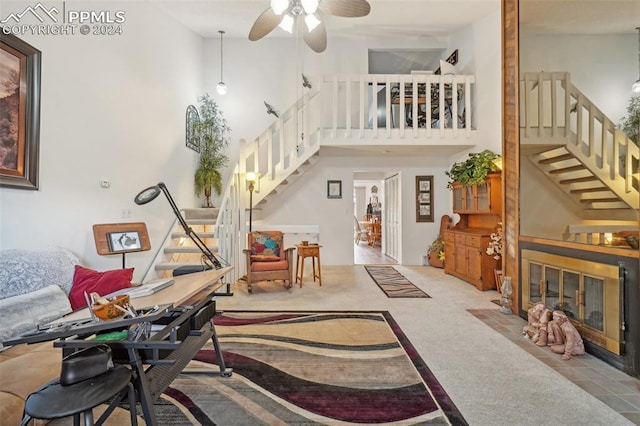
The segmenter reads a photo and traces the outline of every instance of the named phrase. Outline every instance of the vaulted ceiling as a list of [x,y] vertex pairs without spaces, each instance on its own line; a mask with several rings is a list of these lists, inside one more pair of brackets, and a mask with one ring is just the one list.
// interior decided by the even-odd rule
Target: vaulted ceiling
[[[360,18],[346,18],[323,16],[329,37],[363,38],[378,37],[398,37],[415,39],[446,36],[491,13],[500,10],[501,0],[370,0],[371,12],[368,16]],[[520,8],[521,30],[541,33],[588,34],[631,34],[640,23],[640,0],[521,0]],[[218,30],[225,30],[227,37],[246,38],[254,21],[270,4],[270,0],[150,0],[176,20],[204,37],[219,37]],[[283,30],[276,29],[267,37],[289,37]]]

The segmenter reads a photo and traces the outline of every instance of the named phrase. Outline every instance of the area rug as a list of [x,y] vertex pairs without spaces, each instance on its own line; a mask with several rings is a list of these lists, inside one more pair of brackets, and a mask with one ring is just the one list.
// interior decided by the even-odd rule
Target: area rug
[[[156,405],[159,425],[193,424],[212,425],[261,425],[430,424],[467,425],[460,412],[388,312],[226,312],[214,320],[226,366],[233,369],[232,377],[222,377],[200,373],[180,375],[165,392]],[[217,372],[215,350],[206,348],[201,350],[187,368],[210,369]]]
[[429,298],[429,295],[417,287],[410,281],[396,270],[393,266],[382,266],[366,265],[365,269],[380,288],[389,298]]

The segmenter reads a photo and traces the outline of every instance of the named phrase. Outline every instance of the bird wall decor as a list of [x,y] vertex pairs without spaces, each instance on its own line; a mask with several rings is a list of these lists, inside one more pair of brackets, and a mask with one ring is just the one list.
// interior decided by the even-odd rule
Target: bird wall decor
[[302,75],[303,83],[303,87],[310,89],[312,88],[312,86],[308,78],[303,73]]
[[266,105],[267,110],[267,114],[269,114],[273,115],[277,118],[279,118],[279,114],[278,113],[273,106],[268,103],[265,100],[264,102],[265,107]]

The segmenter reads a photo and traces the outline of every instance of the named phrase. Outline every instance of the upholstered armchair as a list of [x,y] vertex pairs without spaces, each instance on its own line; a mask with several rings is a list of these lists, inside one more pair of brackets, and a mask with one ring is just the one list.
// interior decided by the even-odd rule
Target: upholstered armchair
[[283,233],[280,231],[253,231],[248,234],[248,249],[243,250],[246,256],[246,263],[248,292],[252,293],[252,283],[264,281],[271,281],[280,280],[284,281],[284,285],[287,289],[292,287],[293,271],[293,248],[284,249],[283,244]]

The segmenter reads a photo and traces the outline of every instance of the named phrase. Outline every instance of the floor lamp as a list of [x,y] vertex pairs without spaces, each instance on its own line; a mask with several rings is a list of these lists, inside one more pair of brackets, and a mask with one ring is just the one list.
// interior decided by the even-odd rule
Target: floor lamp
[[253,205],[252,200],[252,195],[255,188],[255,184],[257,177],[256,173],[252,172],[246,172],[246,180],[248,185],[249,195],[249,232],[253,231],[252,230],[252,209]]

